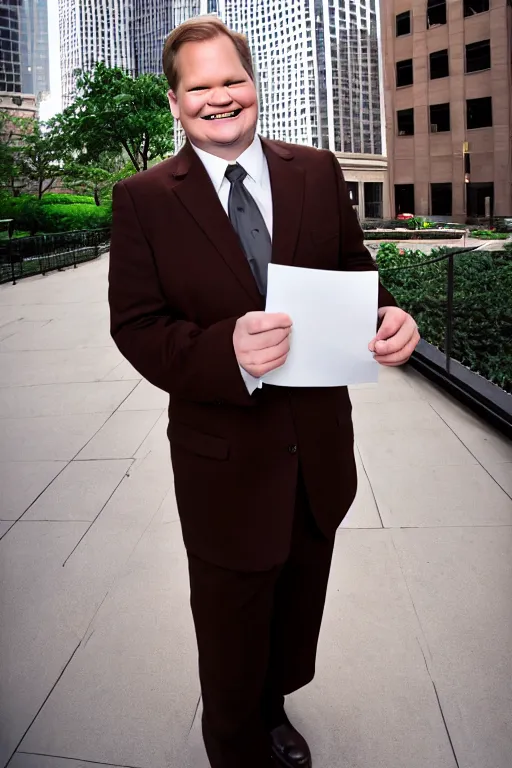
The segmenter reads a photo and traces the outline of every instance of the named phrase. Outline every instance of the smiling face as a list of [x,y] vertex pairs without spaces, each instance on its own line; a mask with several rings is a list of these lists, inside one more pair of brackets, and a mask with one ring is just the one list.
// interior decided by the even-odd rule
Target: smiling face
[[257,94],[254,82],[244,68],[234,45],[228,36],[222,34],[210,40],[185,43],[179,51],[177,58],[177,66],[179,74],[179,84],[175,92],[169,91],[169,103],[174,117],[180,121],[189,140],[197,147],[229,161],[234,160],[248,148],[254,139],[258,114]]

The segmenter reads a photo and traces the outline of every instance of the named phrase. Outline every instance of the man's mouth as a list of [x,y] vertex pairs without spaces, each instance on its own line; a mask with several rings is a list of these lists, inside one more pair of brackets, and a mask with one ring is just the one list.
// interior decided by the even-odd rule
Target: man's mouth
[[242,109],[241,108],[229,112],[219,113],[205,116],[201,119],[208,120],[218,120],[232,118],[237,117],[241,113]]

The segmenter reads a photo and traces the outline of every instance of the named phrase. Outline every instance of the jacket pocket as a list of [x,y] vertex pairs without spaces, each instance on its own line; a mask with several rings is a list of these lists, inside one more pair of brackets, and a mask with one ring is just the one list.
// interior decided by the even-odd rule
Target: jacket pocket
[[198,455],[222,461],[227,459],[229,455],[229,444],[227,440],[223,438],[206,434],[186,425],[179,423],[170,423],[169,430],[169,437],[171,446],[178,446]]

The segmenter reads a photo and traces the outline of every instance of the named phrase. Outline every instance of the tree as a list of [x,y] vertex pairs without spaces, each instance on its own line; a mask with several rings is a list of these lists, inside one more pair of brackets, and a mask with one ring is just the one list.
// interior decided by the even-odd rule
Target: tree
[[152,159],[165,156],[173,151],[173,120],[168,106],[166,81],[164,77],[151,74],[142,75],[134,79],[118,68],[109,68],[100,61],[92,72],[79,72],[77,79],[77,98],[53,123],[75,154],[75,160],[83,165],[97,164],[104,151],[115,155],[126,154],[136,172],[147,169]]
[[21,148],[23,144],[23,132],[29,128],[28,123],[32,121],[25,119],[13,118],[8,112],[0,112],[0,187],[9,189],[13,196],[18,196],[23,189],[27,186],[28,182],[21,178],[20,157]]
[[19,148],[19,165],[21,175],[30,181],[35,182],[38,188],[38,199],[42,198],[43,194],[51,188],[60,174],[61,168],[58,158],[54,133],[50,130],[45,130],[45,126],[37,121],[31,121],[30,129],[23,132],[22,142]]
[[109,156],[105,152],[99,161],[99,165],[87,164],[80,162],[73,162],[67,165],[62,174],[63,179],[70,188],[78,193],[93,195],[97,206],[102,205],[102,199],[106,193],[111,194],[112,189],[116,182],[136,172],[131,164],[125,162],[121,156],[117,157]]

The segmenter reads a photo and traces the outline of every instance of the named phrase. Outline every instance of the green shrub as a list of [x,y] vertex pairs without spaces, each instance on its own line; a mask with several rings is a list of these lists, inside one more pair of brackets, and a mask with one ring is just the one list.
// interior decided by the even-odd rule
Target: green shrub
[[405,240],[457,240],[463,238],[464,231],[454,231],[434,229],[427,228],[419,230],[406,230],[402,231],[392,230],[387,230],[378,231],[368,230],[364,232],[364,239],[373,241],[390,240],[400,241]]
[[[454,257],[454,320],[452,357],[507,391],[512,392],[512,261],[506,251],[467,251]],[[448,260],[420,265],[447,251],[435,248],[428,256],[417,250],[401,249],[389,242],[379,249],[377,259],[383,283],[394,295],[399,305],[414,316],[424,339],[444,352],[447,314],[447,282]]]
[[470,236],[478,239],[489,240],[504,240],[508,239],[508,234],[504,233],[497,232],[493,230],[473,230],[470,232]]
[[[67,195],[44,196],[41,201],[32,195],[22,195],[16,198],[2,199],[0,218],[14,218],[15,230],[27,231],[32,235],[38,232],[48,233],[108,227],[111,225],[111,204],[96,207],[93,198]],[[55,202],[52,197],[60,199],[65,198],[77,199],[81,202]]]
[[93,196],[66,194],[48,193],[43,196],[41,203],[43,205],[52,205],[56,204],[63,205],[87,205],[96,204]]

